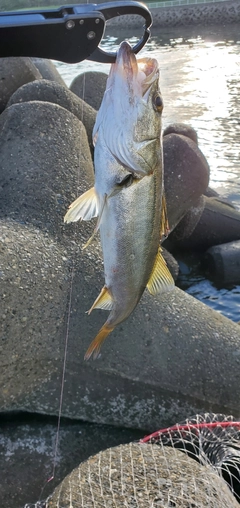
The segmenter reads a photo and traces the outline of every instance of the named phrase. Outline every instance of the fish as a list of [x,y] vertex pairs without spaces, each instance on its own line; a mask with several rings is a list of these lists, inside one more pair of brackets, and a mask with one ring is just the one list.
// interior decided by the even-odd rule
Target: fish
[[167,230],[167,219],[163,180],[163,164],[161,122],[163,102],[159,87],[159,65],[156,59],[148,57],[137,59],[129,43],[124,40],[118,50],[116,60],[111,66],[106,88],[93,131],[95,180],[94,186],[74,201],[70,206],[64,218],[66,223],[98,217],[95,229],[88,245],[99,228],[104,264],[105,284],[87,314],[98,308],[110,311],[106,321],[89,347],[84,357],[87,361],[92,356],[97,359],[103,342],[116,326],[126,320],[136,307],[146,287],[151,294],[155,295],[164,290],[171,290],[174,286],[174,281],[163,258],[160,240]]

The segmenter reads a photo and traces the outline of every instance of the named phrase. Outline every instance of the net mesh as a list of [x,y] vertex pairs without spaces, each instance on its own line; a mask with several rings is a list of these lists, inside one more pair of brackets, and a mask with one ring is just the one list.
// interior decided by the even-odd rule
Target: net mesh
[[177,448],[185,453],[190,457],[202,464],[210,464],[226,482],[240,504],[240,422],[235,420],[233,416],[226,416],[222,414],[207,413],[202,415],[197,415],[180,423],[166,429],[163,429],[144,438],[142,442]]
[[236,421],[233,417],[220,414],[208,414],[197,415],[171,427],[161,430],[143,438],[140,442],[110,448],[88,459],[71,472],[55,490],[45,503],[33,505],[25,505],[25,508],[141,508],[236,508],[240,504],[240,421]]
[[184,455],[179,451],[162,446],[133,443],[123,445],[110,449],[98,454],[76,468],[61,484],[55,491],[47,503],[47,508],[110,508],[114,507],[121,508],[168,508],[172,507],[185,508],[200,508],[204,507],[215,508],[230,508],[236,506],[234,498],[222,479],[208,466],[201,466]]

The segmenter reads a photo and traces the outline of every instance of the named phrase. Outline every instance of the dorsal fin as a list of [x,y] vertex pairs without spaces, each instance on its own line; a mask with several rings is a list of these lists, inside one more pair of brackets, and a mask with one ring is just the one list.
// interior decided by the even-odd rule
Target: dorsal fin
[[174,280],[161,253],[162,250],[159,246],[159,249],[155,261],[151,275],[148,282],[147,287],[149,291],[152,295],[155,295],[162,291],[172,290],[174,286]]
[[87,191],[76,199],[70,206],[64,218],[65,223],[75,222],[79,220],[83,220],[87,221],[92,219],[93,217],[97,217],[99,214],[98,196],[97,195],[94,187],[93,187]]
[[111,310],[112,308],[113,302],[112,297],[107,287],[105,286],[104,286],[101,291],[97,298],[94,302],[91,308],[89,309],[88,314],[89,315],[92,311],[92,310],[97,308],[105,310]]

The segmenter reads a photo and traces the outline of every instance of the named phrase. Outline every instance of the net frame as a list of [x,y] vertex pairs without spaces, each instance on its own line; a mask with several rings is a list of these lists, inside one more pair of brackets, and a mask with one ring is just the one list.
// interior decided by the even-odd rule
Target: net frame
[[208,464],[225,480],[234,496],[240,505],[240,421],[236,419],[231,415],[229,416],[219,413],[206,413],[199,414],[173,426],[162,429],[144,437],[140,442],[174,447],[178,449],[203,465]]

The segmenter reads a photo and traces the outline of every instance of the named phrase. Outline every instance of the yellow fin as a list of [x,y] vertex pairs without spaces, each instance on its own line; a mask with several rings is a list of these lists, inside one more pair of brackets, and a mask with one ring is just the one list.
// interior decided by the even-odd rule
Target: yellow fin
[[174,285],[174,280],[161,253],[161,248],[159,248],[155,261],[151,275],[148,282],[147,287],[149,291],[153,296],[164,290],[169,290],[173,289]]
[[88,314],[89,315],[92,311],[94,309],[98,308],[106,310],[110,310],[112,309],[113,301],[110,293],[107,287],[105,286],[104,286],[96,300],[94,302],[91,308],[89,309]]
[[104,341],[108,335],[114,328],[115,327],[108,327],[105,323],[95,338],[90,345],[84,357],[85,360],[89,360],[89,359],[93,353],[93,358],[95,359],[99,356],[100,349]]
[[93,187],[87,191],[76,199],[70,206],[64,218],[65,223],[75,222],[79,220],[83,220],[87,221],[92,219],[93,217],[97,217],[99,213],[98,198],[94,187]]
[[167,212],[166,199],[164,193],[162,199],[161,219],[160,240],[163,236],[166,237],[168,236],[169,232],[169,225],[167,216]]

